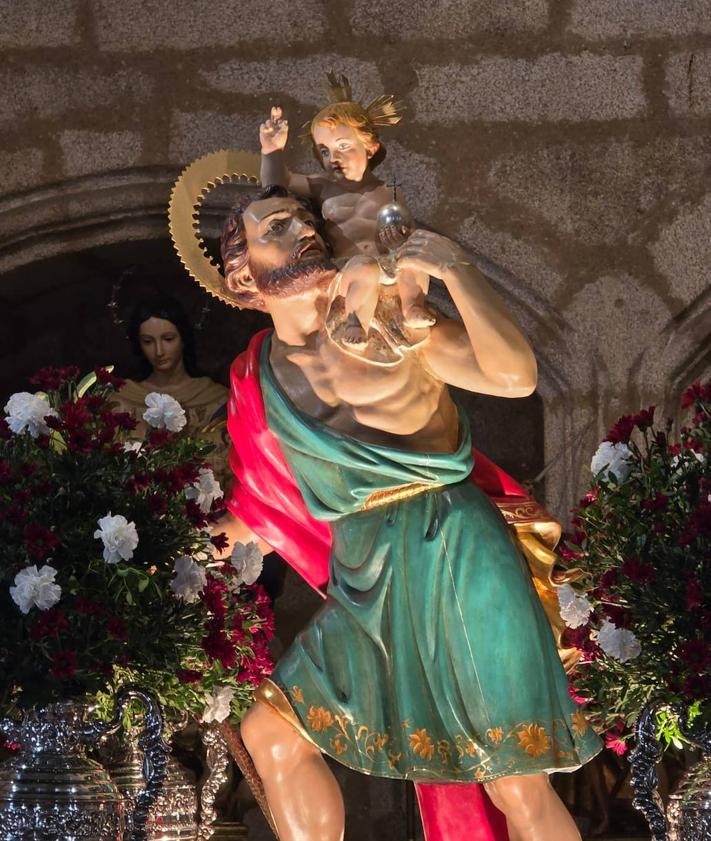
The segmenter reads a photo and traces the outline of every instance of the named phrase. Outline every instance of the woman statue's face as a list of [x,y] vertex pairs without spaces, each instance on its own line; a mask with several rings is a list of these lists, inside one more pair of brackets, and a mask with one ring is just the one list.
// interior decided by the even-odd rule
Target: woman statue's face
[[142,350],[153,370],[163,373],[169,373],[173,371],[182,363],[183,353],[183,342],[177,327],[170,321],[156,317],[152,317],[141,323],[139,330],[139,340]]

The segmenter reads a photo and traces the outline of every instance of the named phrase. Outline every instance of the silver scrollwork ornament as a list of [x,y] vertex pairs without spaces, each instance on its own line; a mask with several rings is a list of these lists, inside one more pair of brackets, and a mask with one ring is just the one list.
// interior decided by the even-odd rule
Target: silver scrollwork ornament
[[[686,712],[680,705],[668,705],[662,702],[652,702],[644,708],[637,721],[636,728],[636,746],[630,757],[632,771],[631,785],[635,795],[633,805],[643,813],[649,825],[652,835],[652,841],[708,841],[711,837],[711,733],[694,734],[688,730]],[[657,791],[658,779],[655,766],[661,758],[662,749],[656,734],[656,716],[664,707],[677,716],[681,733],[690,744],[701,750],[704,758],[684,774],[680,784],[671,796],[665,815],[662,803]]]
[[[0,720],[0,729],[9,740],[20,745],[20,753],[0,764],[0,822],[2,841],[33,841],[68,838],[78,841],[146,841],[145,824],[149,807],[159,792],[165,773],[167,751],[162,739],[162,717],[158,703],[150,694],[136,687],[124,687],[118,694],[115,715],[109,723],[90,720],[87,706],[77,702],[63,702],[29,710],[20,722],[8,719]],[[104,767],[86,755],[87,748],[95,747],[101,737],[118,729],[126,706],[133,699],[141,700],[146,710],[144,731],[139,742],[144,752],[143,773],[145,784],[132,812],[128,812],[124,799]]]
[[[196,815],[198,805],[194,775],[171,754],[168,758],[165,778],[160,792],[150,808],[146,822],[146,838],[150,841],[196,841],[198,829]],[[131,808],[145,787],[142,771],[143,754],[138,745],[135,732],[112,737],[101,749],[102,760],[112,779]]]

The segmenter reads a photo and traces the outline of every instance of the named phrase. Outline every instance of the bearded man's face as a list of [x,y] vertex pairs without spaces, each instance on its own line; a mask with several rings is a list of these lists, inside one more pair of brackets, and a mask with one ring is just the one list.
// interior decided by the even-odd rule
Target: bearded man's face
[[251,203],[244,212],[243,219],[248,248],[250,272],[255,281],[256,289],[263,298],[280,298],[292,296],[322,284],[334,275],[334,267],[329,257],[325,243],[317,231],[313,214],[292,197],[273,197]]

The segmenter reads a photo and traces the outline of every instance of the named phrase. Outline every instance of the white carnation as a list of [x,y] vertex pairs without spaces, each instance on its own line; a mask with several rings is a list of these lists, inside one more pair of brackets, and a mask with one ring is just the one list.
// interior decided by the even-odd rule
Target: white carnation
[[127,453],[131,452],[140,453],[143,446],[143,442],[139,440],[133,440],[127,441],[123,444],[123,451]]
[[624,442],[615,444],[604,440],[600,445],[593,457],[590,469],[594,475],[602,474],[602,479],[610,479],[610,474],[613,474],[619,483],[623,483],[631,471],[633,454]]
[[4,408],[7,418],[7,423],[12,432],[18,434],[27,430],[34,439],[41,435],[47,435],[50,431],[44,419],[48,416],[57,416],[57,412],[51,408],[46,399],[27,392],[20,392],[12,395],[9,399]]
[[621,662],[626,662],[637,658],[641,651],[641,644],[631,630],[618,628],[607,619],[603,623],[598,633],[598,644],[605,654]]
[[198,480],[186,489],[185,494],[187,498],[195,500],[201,511],[205,514],[209,512],[214,500],[223,496],[223,492],[218,481],[215,478],[212,470],[208,468],[200,468]]
[[145,396],[145,403],[148,408],[143,414],[143,418],[150,426],[160,429],[165,428],[172,432],[179,432],[187,423],[185,412],[179,402],[169,395],[152,392]]
[[567,583],[557,588],[557,594],[560,610],[560,614],[567,627],[572,629],[577,628],[585,624],[592,610],[592,606],[585,596],[578,595],[572,586]]
[[174,563],[174,577],[169,586],[176,596],[188,603],[195,603],[199,598],[199,594],[206,585],[207,581],[205,569],[191,558],[186,556],[180,556]]
[[36,564],[21,570],[14,578],[15,587],[10,587],[10,593],[13,600],[18,606],[23,614],[27,614],[34,605],[41,610],[46,610],[54,605],[61,599],[61,587],[53,582],[58,571],[49,565],[44,565],[38,570]]
[[94,532],[94,538],[102,540],[104,548],[103,557],[108,564],[115,564],[122,560],[129,560],[133,555],[139,541],[135,523],[127,521],[123,515],[112,516],[110,511],[108,515],[98,520],[99,529]]
[[222,722],[230,715],[230,705],[234,695],[234,689],[230,686],[217,689],[214,693],[206,693],[206,704],[202,718],[203,722]]
[[263,565],[263,556],[257,544],[253,541],[246,544],[236,541],[231,554],[230,561],[236,572],[235,583],[243,583],[249,585],[255,583],[262,571]]

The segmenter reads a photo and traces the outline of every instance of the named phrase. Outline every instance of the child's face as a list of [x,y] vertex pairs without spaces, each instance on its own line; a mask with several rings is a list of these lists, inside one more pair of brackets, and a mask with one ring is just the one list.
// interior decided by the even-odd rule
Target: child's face
[[369,160],[378,148],[366,146],[352,127],[342,124],[337,124],[334,128],[324,125],[317,125],[313,131],[313,140],[319,153],[324,168],[334,179],[341,180],[358,181],[362,180],[367,168]]

